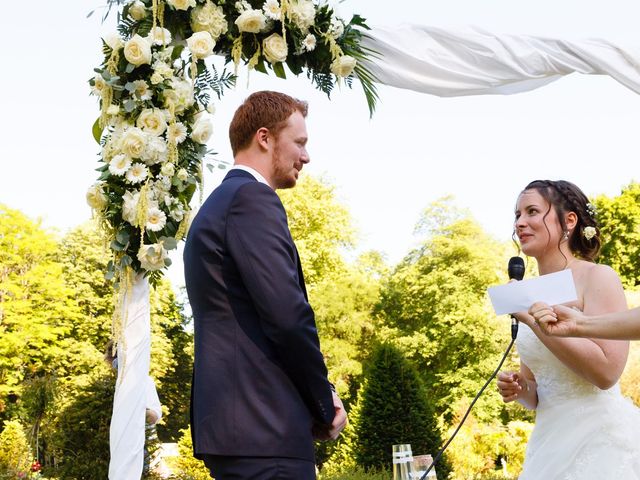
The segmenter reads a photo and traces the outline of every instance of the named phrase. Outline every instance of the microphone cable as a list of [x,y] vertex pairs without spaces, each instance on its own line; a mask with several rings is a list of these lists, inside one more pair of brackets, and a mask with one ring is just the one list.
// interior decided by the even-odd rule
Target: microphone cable
[[518,326],[518,322],[512,314],[511,335],[511,341],[499,363],[496,369],[477,394],[470,405],[455,431],[434,458],[432,463],[420,478],[420,480],[425,480],[430,471],[433,469],[442,456],[444,452],[460,430],[478,399],[500,370],[515,342],[517,336]]

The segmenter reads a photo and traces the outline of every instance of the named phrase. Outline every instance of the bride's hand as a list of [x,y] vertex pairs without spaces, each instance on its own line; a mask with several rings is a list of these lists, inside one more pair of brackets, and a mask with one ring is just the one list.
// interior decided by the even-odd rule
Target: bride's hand
[[527,381],[520,373],[509,371],[507,372],[498,372],[497,381],[498,390],[502,397],[505,403],[511,402],[519,399],[521,394],[529,390],[529,387]]
[[559,305],[551,307],[542,302],[537,302],[531,306],[529,312],[544,332],[549,335],[566,337],[577,335],[577,325],[583,320],[584,316],[576,307],[570,307]]

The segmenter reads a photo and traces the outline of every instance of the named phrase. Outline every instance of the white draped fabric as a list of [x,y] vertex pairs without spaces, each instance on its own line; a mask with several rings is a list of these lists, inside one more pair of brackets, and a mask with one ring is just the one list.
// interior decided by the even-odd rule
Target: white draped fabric
[[444,97],[485,94],[511,94],[532,90],[572,73],[608,75],[635,92],[640,93],[640,47],[629,48],[598,39],[574,41],[556,38],[547,38],[519,35],[498,35],[473,27],[458,31],[420,25],[404,25],[391,28],[373,28],[364,44],[381,55],[367,64],[380,83],[391,86]]
[[145,435],[145,413],[147,408],[153,410],[158,419],[161,414],[160,405],[153,381],[149,376],[151,335],[150,330],[150,313],[149,284],[147,279],[138,274],[126,293],[122,305],[121,313],[124,324],[122,335],[123,341],[119,342],[117,351],[118,373],[110,429],[110,451],[109,480],[140,480],[143,468]]

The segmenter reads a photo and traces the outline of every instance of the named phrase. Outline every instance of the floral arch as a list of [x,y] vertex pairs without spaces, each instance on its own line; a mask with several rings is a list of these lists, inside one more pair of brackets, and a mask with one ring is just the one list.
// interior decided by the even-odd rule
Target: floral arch
[[93,127],[94,137],[101,147],[98,181],[88,190],[87,199],[108,237],[113,255],[106,274],[115,281],[118,301],[113,326],[119,361],[118,377],[111,427],[111,458],[109,479],[140,478],[143,461],[145,408],[160,409],[154,386],[148,375],[150,338],[149,315],[149,282],[156,282],[170,263],[168,254],[187,233],[192,197],[202,184],[203,163],[212,131],[210,119],[215,103],[235,81],[234,71],[217,71],[207,59],[213,55],[222,55],[228,63],[286,78],[285,65],[292,75],[306,74],[312,85],[329,95],[337,83],[361,82],[370,113],[375,111],[377,83],[440,96],[517,93],[537,88],[573,72],[608,75],[640,94],[640,60],[636,53],[605,41],[581,41],[519,36],[500,36],[476,29],[455,32],[421,25],[370,29],[358,14],[348,21],[338,18],[327,2],[314,0],[108,0],[108,7],[118,10],[118,32],[103,39],[104,61],[90,81],[92,92],[100,98],[100,115]]

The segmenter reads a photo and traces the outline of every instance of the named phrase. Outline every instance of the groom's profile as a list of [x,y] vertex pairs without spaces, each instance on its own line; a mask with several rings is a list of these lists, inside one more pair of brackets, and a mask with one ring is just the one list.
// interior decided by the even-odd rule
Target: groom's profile
[[320,349],[313,311],[308,302],[299,257],[288,227],[286,213],[274,189],[294,187],[304,164],[308,163],[306,122],[307,104],[282,93],[263,91],[250,95],[235,113],[229,131],[235,165],[201,207],[190,228],[184,252],[185,281],[194,319],[194,368],[191,401],[191,425],[195,455],[203,460],[217,480],[233,478],[308,480],[315,478],[314,439],[335,439],[346,423],[346,413],[327,378],[327,370]]

